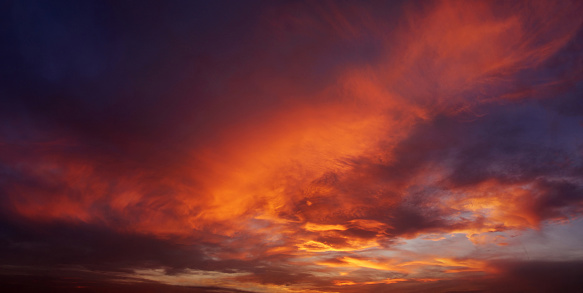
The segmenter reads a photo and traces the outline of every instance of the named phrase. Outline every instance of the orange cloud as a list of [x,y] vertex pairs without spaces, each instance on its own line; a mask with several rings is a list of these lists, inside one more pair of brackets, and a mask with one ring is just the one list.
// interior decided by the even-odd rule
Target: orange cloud
[[[573,178],[554,179],[544,175],[505,181],[494,176],[462,185],[452,179],[460,148],[481,138],[460,137],[455,130],[422,134],[422,130],[457,121],[479,121],[506,103],[538,98],[548,90],[574,81],[577,69],[567,68],[559,73],[541,73],[540,67],[555,62],[556,55],[571,44],[581,28],[580,4],[564,5],[548,2],[511,3],[439,1],[430,3],[405,3],[399,18],[390,22],[362,3],[285,4],[283,9],[271,8],[260,19],[268,28],[257,28],[257,35],[267,33],[265,47],[256,46],[249,59],[233,66],[237,68],[216,82],[211,102],[200,109],[192,106],[192,117],[178,124],[195,124],[205,129],[192,138],[180,138],[174,147],[130,141],[107,150],[94,151],[93,146],[82,137],[71,137],[64,143],[31,146],[20,152],[18,146],[0,144],[7,151],[0,155],[24,179],[7,183],[6,192],[10,208],[19,217],[38,222],[63,222],[99,225],[120,233],[133,233],[199,247],[204,260],[226,266],[231,263],[248,272],[208,276],[198,272],[189,278],[172,276],[159,271],[135,271],[141,278],[171,283],[216,285],[217,278],[252,289],[290,291],[306,290],[320,278],[322,286],[391,285],[406,282],[434,282],[458,273],[498,273],[485,258],[465,256],[411,254],[390,259],[387,255],[399,240],[453,241],[446,234],[463,233],[476,247],[492,243],[508,245],[506,237],[491,232],[537,230],[545,220],[565,220],[582,212]],[[357,54],[334,66],[320,60],[350,44],[370,42],[378,49],[367,59]],[[276,276],[261,277],[267,266],[284,275],[292,273],[312,279],[288,290]],[[122,156],[123,149],[161,149],[153,158],[142,154]],[[332,77],[310,84],[304,73],[320,70]],[[282,58],[285,71],[265,63]],[[394,277],[376,275],[368,270],[394,273]],[[554,190],[565,189],[569,196],[554,196]],[[303,273],[291,263],[301,263],[308,266]],[[287,51],[278,46],[290,46]]]

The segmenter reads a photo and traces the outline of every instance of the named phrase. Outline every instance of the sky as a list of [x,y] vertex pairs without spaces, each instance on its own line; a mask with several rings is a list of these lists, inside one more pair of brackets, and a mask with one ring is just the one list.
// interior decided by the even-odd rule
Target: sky
[[583,292],[583,1],[55,1],[8,1],[0,2],[0,287],[3,292],[272,292],[276,293],[429,292]]

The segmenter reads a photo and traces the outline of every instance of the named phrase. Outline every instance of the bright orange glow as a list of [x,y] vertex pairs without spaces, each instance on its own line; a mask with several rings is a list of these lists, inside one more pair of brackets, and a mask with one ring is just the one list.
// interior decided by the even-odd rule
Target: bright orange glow
[[[116,133],[99,153],[100,144],[79,136],[26,148],[0,143],[0,160],[13,168],[1,174],[27,174],[0,187],[9,213],[32,223],[66,223],[73,225],[91,225],[117,234],[147,237],[193,251],[193,259],[183,260],[169,253],[177,268],[146,258],[139,268],[117,268],[137,278],[176,285],[217,286],[262,292],[357,292],[383,285],[405,291],[412,284],[477,278],[502,274],[501,260],[530,259],[527,249],[518,239],[520,235],[558,221],[570,222],[583,214],[579,185],[581,139],[572,137],[576,114],[562,120],[544,111],[557,106],[544,104],[580,79],[580,68],[564,65],[582,60],[556,57],[567,49],[576,51],[582,22],[581,5],[546,1],[496,3],[489,1],[424,1],[398,6],[399,14],[380,16],[371,6],[357,3],[287,3],[259,14],[253,36],[239,52],[214,57],[220,77],[199,81],[205,89],[188,95],[187,119],[166,114],[151,124],[177,123],[176,132],[165,139],[138,140]],[[522,115],[532,120],[505,127],[511,115]],[[549,162],[570,167],[569,172],[544,170]],[[563,138],[566,152],[546,136]],[[139,138],[138,122],[126,131]],[[370,43],[373,49],[350,51]],[[112,101],[102,108],[117,108]],[[209,91],[207,100],[196,100]],[[197,51],[186,55],[207,56]],[[552,67],[546,75],[541,68]]]

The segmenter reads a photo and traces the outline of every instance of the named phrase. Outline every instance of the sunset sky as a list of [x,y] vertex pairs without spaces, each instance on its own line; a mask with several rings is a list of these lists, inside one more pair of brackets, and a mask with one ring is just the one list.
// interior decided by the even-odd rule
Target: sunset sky
[[16,1],[1,2],[0,6],[0,292],[263,292],[267,293],[448,292],[583,292],[583,1]]

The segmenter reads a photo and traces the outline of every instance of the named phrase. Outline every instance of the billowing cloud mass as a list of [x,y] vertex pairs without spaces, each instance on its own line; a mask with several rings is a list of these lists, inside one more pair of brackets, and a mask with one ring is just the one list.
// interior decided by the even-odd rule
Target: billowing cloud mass
[[583,7],[581,1],[291,1],[210,1],[71,2],[7,1],[1,7],[0,145],[0,285],[10,291],[125,292],[581,292],[583,285]]

